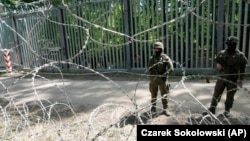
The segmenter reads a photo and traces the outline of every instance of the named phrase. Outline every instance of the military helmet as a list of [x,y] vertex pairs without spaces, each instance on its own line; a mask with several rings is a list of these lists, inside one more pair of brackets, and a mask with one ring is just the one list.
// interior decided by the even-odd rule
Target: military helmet
[[229,36],[226,40],[226,44],[231,43],[236,43],[240,40],[235,36]]
[[155,48],[159,48],[163,50],[164,48],[164,46],[162,42],[155,42],[154,47]]

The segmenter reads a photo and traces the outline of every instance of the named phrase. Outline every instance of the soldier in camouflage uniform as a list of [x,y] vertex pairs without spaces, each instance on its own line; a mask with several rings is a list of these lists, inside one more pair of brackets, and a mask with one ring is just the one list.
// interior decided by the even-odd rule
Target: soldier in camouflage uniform
[[[237,85],[239,85],[239,87],[242,87],[245,70],[246,69],[247,59],[243,53],[237,49],[236,48],[238,42],[238,38],[234,36],[229,36],[226,41],[227,48],[226,49],[219,52],[216,58],[216,66],[221,75],[220,74],[220,78],[217,81],[214,89],[214,93],[211,102],[210,107],[208,110],[213,114],[215,114],[216,107],[221,98],[223,92],[225,88],[227,89],[226,100],[224,104],[225,104],[225,112],[222,114],[226,117],[230,117],[230,109],[232,108],[234,100],[234,97],[237,90]],[[208,114],[206,111],[202,113],[204,115]]]
[[151,108],[151,112],[155,113],[156,111],[156,105],[158,89],[160,89],[161,94],[162,98],[163,110],[163,114],[169,116],[169,112],[167,111],[168,103],[167,99],[167,95],[169,92],[168,76],[170,72],[171,72],[174,70],[172,61],[171,60],[167,55],[163,53],[164,49],[163,43],[159,42],[156,42],[154,45],[154,52],[155,54],[150,58],[148,66],[150,77],[149,89],[151,94],[151,102],[152,106]]

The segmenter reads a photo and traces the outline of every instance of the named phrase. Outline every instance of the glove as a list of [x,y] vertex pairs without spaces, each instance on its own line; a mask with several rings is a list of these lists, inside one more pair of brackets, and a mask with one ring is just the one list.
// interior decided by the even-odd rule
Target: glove
[[224,70],[224,69],[220,63],[217,63],[216,66],[217,68],[220,72]]
[[242,88],[243,84],[243,80],[239,80],[238,83],[239,87]]

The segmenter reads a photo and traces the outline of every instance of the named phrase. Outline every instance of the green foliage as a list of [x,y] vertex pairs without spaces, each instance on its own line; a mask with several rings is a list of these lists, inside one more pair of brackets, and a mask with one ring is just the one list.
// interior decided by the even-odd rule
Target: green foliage
[[16,5],[22,3],[29,3],[34,2],[39,0],[2,0],[2,3],[5,4],[12,5]]
[[[5,6],[6,7],[12,9],[14,9],[14,6],[20,5],[24,3],[30,3],[34,2],[39,3],[43,3],[43,1],[40,2],[39,0],[2,0],[2,2]],[[48,3],[49,1],[52,5],[57,6],[62,4],[62,0],[48,0]],[[65,4],[73,3],[74,2],[78,0],[63,0]],[[42,4],[39,6],[43,6]]]
[[[29,10],[34,8],[35,7],[42,7],[43,5],[43,3],[41,2],[38,1],[40,0],[2,0],[2,2],[4,6],[5,9],[11,12],[15,10]],[[24,5],[26,4],[31,4],[29,5]],[[35,2],[34,3],[34,4],[31,3]]]
[[57,5],[61,5],[61,0],[52,0],[51,4],[52,2],[52,5],[57,6]]
[[2,2],[5,6],[6,4],[9,5],[15,5],[16,4],[16,0],[2,0]]

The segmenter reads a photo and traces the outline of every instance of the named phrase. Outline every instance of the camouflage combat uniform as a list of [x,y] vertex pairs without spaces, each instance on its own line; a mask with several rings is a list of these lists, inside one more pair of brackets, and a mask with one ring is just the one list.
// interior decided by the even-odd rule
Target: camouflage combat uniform
[[[149,68],[150,79],[149,88],[151,95],[151,102],[152,106],[151,110],[155,111],[157,109],[155,109],[157,97],[158,90],[159,88],[161,93],[162,99],[163,109],[166,109],[168,106],[167,95],[169,92],[168,76],[170,72],[171,72],[174,70],[172,62],[169,56],[168,56],[162,52],[158,57],[155,55],[154,55],[150,58],[148,66]],[[162,45],[158,45],[159,41],[155,43],[155,48],[159,48],[158,47],[163,49],[163,45],[160,43]]]
[[[232,108],[234,100],[234,96],[237,90],[237,81],[239,80],[243,80],[247,62],[247,59],[243,53],[237,49],[235,49],[234,53],[231,53],[226,49],[219,52],[216,58],[216,63],[219,63],[223,68],[224,69],[220,71],[220,75],[215,85],[214,92],[211,102],[210,108],[209,109],[211,113],[215,114],[215,110],[217,105],[221,98],[223,92],[225,88],[227,89],[226,100],[224,104],[225,104],[225,114],[229,114],[231,108]],[[231,36],[227,39],[231,42],[236,42],[238,41],[236,37]]]
[[[245,72],[245,68],[247,61],[247,60],[242,53],[238,50],[237,49],[235,55],[230,55],[227,53],[228,52],[224,50],[220,52],[217,59],[215,60],[218,62],[224,67],[224,71],[220,73],[222,74],[221,79],[218,79],[215,86],[214,95],[211,102],[211,106],[216,107],[218,102],[219,102],[222,94],[225,88],[227,88],[227,94],[225,104],[225,110],[228,111],[229,111],[233,104],[234,98],[237,88],[237,82],[238,78],[243,81],[243,77]],[[241,75],[238,75],[238,70],[240,70]]]

